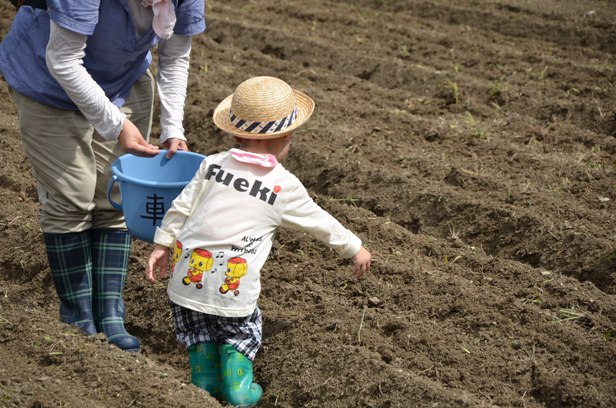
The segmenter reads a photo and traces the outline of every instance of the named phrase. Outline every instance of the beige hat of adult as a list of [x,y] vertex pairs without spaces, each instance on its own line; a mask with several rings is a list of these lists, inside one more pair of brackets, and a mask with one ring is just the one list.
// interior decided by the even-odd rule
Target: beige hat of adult
[[293,89],[285,82],[277,78],[266,76],[260,76],[251,78],[241,83],[235,90],[233,94],[225,98],[216,108],[213,117],[215,125],[225,132],[238,137],[248,139],[274,139],[285,135],[297,129],[308,120],[314,109],[314,101],[302,92]]

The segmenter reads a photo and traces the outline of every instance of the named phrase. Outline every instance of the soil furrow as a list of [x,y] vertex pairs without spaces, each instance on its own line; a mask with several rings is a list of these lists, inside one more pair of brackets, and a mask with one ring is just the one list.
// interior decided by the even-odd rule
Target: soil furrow
[[[265,387],[260,407],[501,407],[608,408],[616,405],[614,390],[616,347],[616,111],[614,107],[616,9],[610,1],[534,0],[374,0],[207,1],[208,31],[193,40],[184,124],[191,150],[208,155],[234,146],[234,141],[213,126],[212,111],[241,82],[254,75],[278,76],[316,100],[316,110],[308,123],[293,135],[290,155],[282,163],[303,181],[315,201],[358,235],[373,255],[372,269],[361,281],[350,277],[350,264],[308,234],[279,230],[271,255],[262,271],[263,345],[254,363],[256,381]],[[39,224],[36,186],[22,148],[14,106],[5,83],[0,83],[0,230],[4,244],[0,249],[0,405],[9,407],[78,406],[109,407],[148,406],[221,407],[191,382],[191,372],[185,349],[176,341],[164,280],[153,286],[144,279],[144,270],[152,245],[134,240],[125,292],[126,325],[142,342],[142,353],[128,355],[108,345],[102,335],[84,337],[58,321],[58,301],[49,271]],[[0,39],[7,31],[16,11],[9,2],[0,2]],[[156,110],[152,141],[161,133]]]

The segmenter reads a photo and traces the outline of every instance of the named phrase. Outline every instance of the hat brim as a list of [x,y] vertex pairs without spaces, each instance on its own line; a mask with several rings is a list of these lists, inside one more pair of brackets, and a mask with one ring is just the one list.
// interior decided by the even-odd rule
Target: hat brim
[[276,132],[260,134],[247,132],[239,129],[233,125],[230,119],[229,113],[233,96],[232,94],[225,98],[217,107],[214,112],[213,117],[214,124],[223,131],[231,135],[247,139],[272,139],[284,136],[296,130],[306,122],[313,113],[315,105],[313,100],[305,94],[297,90],[293,90],[296,102],[297,110],[297,117],[292,125],[280,131]]

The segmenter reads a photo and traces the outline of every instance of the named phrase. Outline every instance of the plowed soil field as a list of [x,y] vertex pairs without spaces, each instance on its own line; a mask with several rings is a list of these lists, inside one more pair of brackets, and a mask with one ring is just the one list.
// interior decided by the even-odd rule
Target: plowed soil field
[[[282,230],[263,273],[264,344],[255,361],[255,376],[265,389],[261,407],[615,407],[616,399],[616,9],[613,1],[533,0],[369,0],[315,1],[233,0],[207,2],[208,30],[194,41],[185,123],[193,150],[207,155],[233,146],[232,141],[212,125],[213,108],[243,80],[256,75],[276,75],[314,98],[317,110],[306,126],[296,133],[285,165],[303,181],[316,201],[362,238],[375,257],[371,272],[360,281],[350,278],[350,267],[312,237]],[[187,354],[175,340],[164,283],[152,286],[143,278],[150,245],[134,240],[126,296],[128,330],[143,341],[141,354],[126,354],[108,345],[101,336],[84,337],[58,321],[58,302],[50,275],[38,223],[36,187],[22,149],[15,112],[5,84],[0,89],[0,407],[216,407],[220,405],[205,392],[191,385]],[[15,11],[7,0],[0,3],[0,36],[6,34]]]

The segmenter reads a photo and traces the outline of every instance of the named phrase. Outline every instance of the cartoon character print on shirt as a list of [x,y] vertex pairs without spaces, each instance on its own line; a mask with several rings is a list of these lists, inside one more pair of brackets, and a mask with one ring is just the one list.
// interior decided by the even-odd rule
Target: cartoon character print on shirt
[[194,283],[197,289],[201,289],[203,286],[202,281],[203,273],[211,270],[213,261],[211,252],[201,248],[196,248],[192,253],[190,258],[189,267],[187,274],[182,281],[184,285],[190,285],[190,283]]
[[235,257],[228,260],[227,265],[227,269],[225,273],[226,276],[224,282],[219,289],[219,290],[223,295],[230,291],[236,296],[241,292],[238,289],[240,282],[240,278],[246,275],[248,270],[245,258]]
[[176,263],[180,260],[182,253],[183,246],[181,242],[177,240],[176,239],[171,261],[170,270],[172,276],[174,271]]

